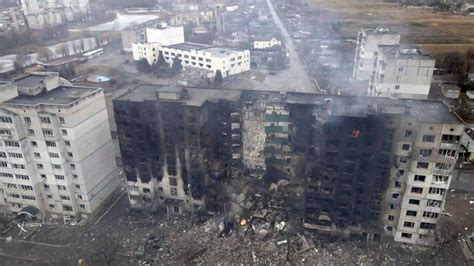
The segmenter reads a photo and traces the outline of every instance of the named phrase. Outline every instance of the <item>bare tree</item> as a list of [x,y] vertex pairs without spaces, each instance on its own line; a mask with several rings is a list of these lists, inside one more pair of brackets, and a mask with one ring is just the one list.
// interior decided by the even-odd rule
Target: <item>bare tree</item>
[[49,60],[53,58],[53,53],[46,47],[41,47],[40,49],[39,47],[37,54],[38,52],[38,59],[44,59]]
[[15,64],[17,69],[22,70],[28,65],[31,63],[31,56],[28,54],[25,53],[21,53],[17,55],[15,59]]
[[96,256],[95,254],[94,258],[100,259],[100,262],[108,266],[116,265],[117,260],[119,255],[120,248],[120,244],[118,243],[117,239],[113,238],[108,234],[103,237],[101,237],[98,244]]

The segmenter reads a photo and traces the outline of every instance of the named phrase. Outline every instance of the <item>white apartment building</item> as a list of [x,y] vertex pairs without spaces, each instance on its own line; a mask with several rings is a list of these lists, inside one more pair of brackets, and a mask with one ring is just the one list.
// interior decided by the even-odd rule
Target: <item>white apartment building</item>
[[375,67],[375,63],[374,60],[375,56],[378,51],[378,45],[395,45],[399,44],[400,40],[400,34],[393,31],[389,28],[378,27],[376,28],[362,28],[358,35],[357,45],[355,54],[355,58],[353,74],[353,78],[360,80],[369,80],[373,71]]
[[57,0],[53,1],[31,0],[20,0],[21,6],[29,27],[33,29],[43,29],[46,25],[55,26],[68,22],[76,20],[87,20],[90,14],[89,0]]
[[390,182],[386,191],[382,220],[383,220],[385,232],[393,236],[396,241],[414,244],[433,245],[435,238],[435,230],[438,218],[442,216],[446,197],[452,177],[452,171],[457,159],[460,137],[463,133],[464,125],[459,123],[455,118],[440,114],[439,110],[445,108],[440,102],[438,110],[420,110],[418,116],[428,118],[422,119],[405,118],[393,124],[396,129],[392,132],[397,140],[394,144],[395,160],[395,166],[391,170]]
[[184,34],[184,30],[183,26],[173,27],[162,24],[154,28],[149,28],[148,26],[145,30],[145,37],[147,43],[157,43],[165,46],[183,43],[185,42]]
[[416,99],[426,99],[430,91],[431,82],[435,65],[435,60],[431,56],[425,55],[417,48],[412,46],[386,45],[380,45],[375,61],[375,67],[369,84],[368,95],[371,96],[390,97]]
[[172,64],[175,57],[179,58],[184,68],[189,67],[194,67],[206,70],[208,70],[213,74],[209,77],[213,77],[219,69],[224,77],[241,73],[250,70],[250,51],[246,50],[242,51],[225,48],[212,47],[212,46],[194,43],[184,43],[167,46],[162,46],[157,43],[133,43],[133,54],[134,60],[146,59],[151,66],[158,61],[159,53],[162,52],[167,63]]
[[21,31],[26,29],[26,24],[25,19],[21,10],[21,8],[14,6],[15,7],[10,7],[0,8],[0,34],[5,33],[11,31]]
[[[59,78],[58,73],[33,73],[14,81],[14,84],[0,84],[2,96],[4,88],[9,90],[9,97],[3,97],[0,106],[0,196],[11,211],[18,212],[24,207],[33,206],[54,217],[68,216],[85,218],[94,214],[118,186],[117,169],[115,162],[113,145],[109,125],[103,90],[99,88],[75,87],[68,82]],[[17,92],[12,94],[12,87],[17,87]]]

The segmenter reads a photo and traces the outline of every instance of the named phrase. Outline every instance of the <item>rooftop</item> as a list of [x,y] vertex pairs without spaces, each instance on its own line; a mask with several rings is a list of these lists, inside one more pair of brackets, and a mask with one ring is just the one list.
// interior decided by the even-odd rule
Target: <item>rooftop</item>
[[43,81],[48,77],[47,75],[43,75],[29,74],[30,75],[15,80],[15,83],[20,86],[31,87],[31,86],[35,86],[42,82]]
[[99,88],[76,87],[61,86],[57,88],[50,91],[44,92],[36,96],[22,95],[7,101],[5,104],[14,105],[26,105],[30,106],[49,105],[57,105],[66,106],[78,100],[86,97],[102,89]]
[[233,53],[240,52],[240,51],[232,49],[226,48],[217,47],[214,47],[203,50],[206,51],[204,52],[210,53],[215,57],[226,57],[233,54]]
[[320,104],[330,100],[332,114],[352,116],[365,116],[378,113],[386,115],[410,115],[414,118],[424,122],[435,123],[459,123],[459,121],[441,101],[394,99],[378,97],[348,96],[337,96],[317,94],[301,93],[286,93],[284,99],[279,92],[257,91],[248,91],[221,89],[186,87],[174,87],[154,85],[142,85],[115,99],[121,101],[133,101],[138,102],[150,100],[157,100],[157,91],[170,92],[180,92],[186,88],[189,96],[188,99],[177,100],[192,106],[200,106],[207,101],[222,99],[236,101],[242,100],[245,101],[255,99],[266,99],[271,102],[285,102],[293,104]]
[[140,102],[150,100],[157,100],[157,92],[173,92],[177,93],[182,92],[183,89],[187,89],[189,97],[186,99],[175,100],[178,101],[183,102],[187,105],[192,106],[202,106],[206,101],[211,100],[224,99],[228,100],[232,100],[239,101],[242,91],[238,90],[229,90],[215,89],[199,88],[177,87],[170,86],[150,85],[142,85],[133,89],[115,100],[120,101],[129,101]]
[[387,58],[388,59],[406,59],[429,60],[435,60],[430,56],[425,54],[424,55],[422,50],[418,47],[413,45],[378,45],[379,49]]
[[362,28],[362,30],[368,34],[376,34],[380,35],[393,34],[399,34],[399,33],[395,31],[388,27],[368,27],[366,28]]
[[204,44],[195,43],[187,42],[183,42],[185,43],[175,44],[168,46],[167,47],[175,49],[183,50],[187,51],[192,50],[200,50],[212,47],[212,46]]

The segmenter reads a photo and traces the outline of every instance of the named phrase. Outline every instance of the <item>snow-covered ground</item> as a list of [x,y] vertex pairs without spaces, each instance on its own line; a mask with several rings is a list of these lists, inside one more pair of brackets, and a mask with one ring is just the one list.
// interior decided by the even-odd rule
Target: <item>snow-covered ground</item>
[[158,16],[152,15],[122,15],[118,14],[116,19],[113,21],[98,25],[87,28],[87,30],[92,31],[101,31],[118,30],[122,30],[126,28],[131,26],[140,24],[156,19],[158,19]]

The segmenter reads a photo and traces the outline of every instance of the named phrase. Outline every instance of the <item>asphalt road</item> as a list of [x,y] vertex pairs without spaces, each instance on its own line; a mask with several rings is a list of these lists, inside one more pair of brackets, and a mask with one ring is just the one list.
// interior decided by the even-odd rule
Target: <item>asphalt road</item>
[[289,68],[278,72],[276,75],[268,75],[264,81],[263,86],[271,86],[273,90],[293,92],[302,92],[313,93],[318,91],[314,82],[307,72],[303,64],[298,56],[294,42],[290,34],[289,34],[275,10],[270,0],[267,0],[267,4],[270,12],[276,25],[280,30],[285,43],[286,47],[289,52]]

